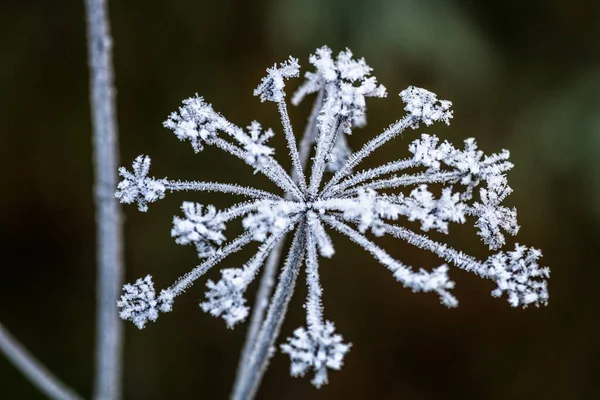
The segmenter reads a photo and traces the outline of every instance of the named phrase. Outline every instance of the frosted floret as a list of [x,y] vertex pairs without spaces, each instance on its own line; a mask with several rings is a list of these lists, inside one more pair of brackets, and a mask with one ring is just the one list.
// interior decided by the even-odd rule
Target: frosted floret
[[483,169],[482,159],[484,155],[483,151],[479,150],[475,141],[472,137],[464,141],[464,150],[456,150],[450,153],[445,159],[445,163],[450,166],[461,172],[463,176],[461,183],[464,185],[470,185],[473,183],[478,183],[479,179],[489,177],[482,169]]
[[491,294],[495,297],[499,297],[504,293],[506,293],[509,304],[514,307],[520,306],[525,307],[531,304],[540,305],[546,305],[548,301],[547,283],[546,280],[550,277],[550,272],[548,268],[539,266],[538,261],[542,255],[540,250],[516,244],[514,251],[502,252],[495,254],[488,259],[485,264],[486,268],[485,272],[489,278],[495,280],[498,286]]
[[173,112],[163,124],[167,128],[172,130],[181,141],[190,141],[195,152],[199,152],[203,150],[203,143],[208,143],[217,136],[217,131],[223,129],[226,122],[219,114],[214,111],[211,105],[204,102],[203,98],[197,96],[183,100],[183,106],[179,107],[179,113]]
[[328,383],[328,369],[337,370],[341,369],[343,363],[343,359],[350,349],[351,344],[345,344],[341,335],[335,333],[335,328],[332,322],[328,321],[323,325],[313,325],[306,329],[303,327],[296,329],[292,338],[288,338],[288,343],[281,345],[281,351],[289,355],[291,360],[291,365],[290,372],[293,377],[304,376],[308,371],[313,371],[315,375],[311,382],[314,386],[318,388]]
[[478,234],[482,239],[484,243],[488,244],[490,249],[498,249],[505,244],[505,238],[501,230],[503,230],[512,235],[517,235],[519,228],[517,221],[517,215],[516,208],[509,208],[501,205],[502,201],[512,192],[504,177],[497,177],[488,181],[488,189],[482,188],[480,191],[481,203],[474,203],[472,208],[471,213],[479,217],[475,225],[478,229]]
[[207,301],[200,304],[203,311],[208,312],[213,316],[223,318],[229,328],[233,328],[236,324],[245,320],[248,315],[249,308],[243,295],[247,287],[247,281],[243,269],[225,269],[221,271],[223,277],[216,283],[210,280],[206,283],[209,290],[206,293]]
[[260,205],[255,213],[249,214],[243,221],[243,226],[247,231],[252,232],[254,240],[262,242],[271,234],[276,234],[284,230],[290,222],[290,217],[294,214],[300,211],[298,205],[291,202],[284,201],[277,203],[267,201]]
[[315,93],[324,88],[325,84],[329,82],[333,82],[338,79],[339,73],[335,62],[332,58],[332,51],[326,45],[314,51],[316,53],[309,56],[309,63],[315,67],[316,71],[314,72],[307,71],[304,76],[305,80],[299,87],[293,95],[291,102],[292,104],[298,106],[305,96],[314,93]]
[[122,203],[130,204],[136,202],[138,206],[139,211],[145,212],[148,208],[148,204],[164,198],[166,187],[165,188],[166,179],[157,179],[147,176],[150,168],[150,158],[147,156],[139,155],[132,164],[133,173],[122,167],[119,168],[119,175],[124,178],[119,182],[115,196]]
[[176,243],[183,245],[194,244],[197,250],[198,258],[205,258],[211,256],[216,250],[217,246],[223,244],[225,237],[222,232],[226,229],[220,214],[216,210],[214,206],[210,205],[206,207],[206,212],[203,213],[203,205],[191,202],[184,202],[181,207],[184,214],[184,218],[175,216],[173,220],[173,227],[171,231],[171,236],[175,238]]
[[351,134],[351,127],[364,127],[366,124],[366,97],[377,97],[381,98],[387,95],[385,87],[381,85],[377,86],[376,78],[372,77],[363,80],[358,87],[350,83],[341,83],[341,104],[340,115],[347,117],[350,122],[344,129],[344,133]]
[[254,95],[260,97],[261,102],[269,101],[276,102],[281,102],[285,97],[284,89],[285,85],[284,79],[288,79],[293,77],[297,77],[299,73],[299,67],[298,60],[292,57],[291,57],[286,61],[279,64],[278,68],[276,63],[272,68],[267,69],[268,75],[262,79],[261,84],[254,90]]
[[499,153],[486,156],[478,148],[474,138],[465,139],[463,150],[457,149],[446,141],[438,145],[439,139],[433,135],[423,134],[420,139],[413,141],[409,147],[409,151],[413,154],[413,161],[417,164],[428,168],[427,173],[434,176],[436,172],[441,172],[445,167],[449,167],[449,171],[456,174],[454,181],[467,187],[467,191],[460,196],[464,200],[470,200],[472,191],[481,181],[488,181],[496,179],[511,169],[514,165],[508,161],[510,154],[505,150]]
[[441,162],[445,162],[448,158],[450,154],[456,151],[453,146],[446,141],[438,146],[439,140],[435,135],[422,134],[421,138],[413,141],[409,146],[409,150],[413,155],[413,160],[418,164],[429,168],[431,173],[439,170],[441,166]]
[[119,317],[125,320],[128,320],[135,324],[139,329],[143,329],[148,321],[156,321],[159,315],[159,311],[161,307],[160,301],[157,301],[153,282],[151,276],[149,275],[144,278],[137,279],[134,284],[125,284],[123,287],[123,293],[117,304],[120,310]]
[[295,93],[292,99],[293,104],[298,105],[306,95],[313,93],[325,88],[326,83],[334,83],[340,89],[329,95],[335,95],[340,103],[336,105],[336,114],[345,117],[348,122],[343,125],[345,134],[351,134],[351,127],[363,127],[366,123],[366,97],[385,97],[387,93],[384,85],[378,85],[375,77],[369,77],[372,70],[366,63],[364,58],[355,60],[351,51],[347,49],[339,53],[335,61],[332,58],[332,51],[325,45],[309,57],[309,62],[316,68],[316,72],[306,72],[305,81]]
[[364,57],[357,60],[353,58],[353,53],[348,49],[345,50],[339,53],[336,64],[338,70],[341,78],[353,82],[361,81],[368,77],[372,71],[372,68],[365,63]]
[[425,125],[429,126],[436,122],[444,122],[449,126],[449,121],[453,115],[453,111],[450,110],[452,103],[446,100],[438,100],[437,95],[427,90],[412,86],[410,86],[401,92],[400,96],[406,104],[404,110],[408,112],[413,118],[413,126],[416,128],[419,122],[423,122]]
[[474,138],[469,138],[464,141],[464,150],[455,150],[449,153],[444,162],[449,166],[460,172],[462,176],[460,183],[467,186],[473,187],[479,184],[479,180],[489,181],[497,178],[512,168],[513,164],[507,161],[510,155],[508,151],[504,150],[500,153],[487,156],[478,148]]
[[384,197],[378,195],[374,190],[370,189],[365,190],[361,188],[356,199],[346,203],[343,208],[344,218],[359,221],[358,230],[363,233],[370,229],[375,236],[382,236],[384,232],[381,227],[382,220],[396,220],[402,211],[399,206],[393,203]]
[[249,135],[247,136],[242,136],[242,144],[247,152],[246,161],[251,165],[255,167],[255,173],[262,167],[268,164],[270,155],[271,157],[274,153],[274,149],[264,144],[275,135],[271,129],[263,130],[261,124],[256,121],[254,121],[247,127]]
[[443,188],[441,198],[436,199],[428,189],[427,185],[421,185],[412,191],[409,198],[400,195],[397,201],[400,207],[400,213],[408,217],[409,221],[421,221],[421,230],[426,232],[432,229],[447,234],[449,222],[461,223],[465,223],[465,204],[461,202],[459,193],[452,193],[452,188]]

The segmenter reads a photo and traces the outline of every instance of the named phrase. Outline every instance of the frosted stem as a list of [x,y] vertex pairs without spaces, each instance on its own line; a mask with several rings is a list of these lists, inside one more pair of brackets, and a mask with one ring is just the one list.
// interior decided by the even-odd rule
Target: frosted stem
[[36,359],[0,324],[0,350],[13,365],[36,387],[49,398],[59,400],[81,400],[82,398],[71,389],[64,384]]
[[306,234],[306,224],[303,220],[298,227],[275,291],[270,303],[268,311],[254,345],[248,366],[244,369],[244,373],[236,383],[232,396],[232,400],[246,400],[253,399],[256,394],[272,353],[272,348],[277,338],[286,313],[288,304],[292,296],[298,273],[304,257]]
[[306,269],[308,292],[308,297],[306,305],[307,313],[307,327],[316,327],[321,328],[323,324],[322,288],[320,284],[318,265],[317,246],[316,239],[310,231],[307,235],[307,254]]
[[247,187],[235,184],[229,184],[209,182],[187,181],[168,181],[164,183],[165,189],[173,192],[178,191],[194,191],[217,192],[241,195],[253,198],[279,200],[281,200],[281,197],[262,190],[250,187]]
[[117,186],[118,144],[113,68],[112,63],[112,45],[106,0],[85,0],[86,7],[90,77],[90,94],[93,134],[97,239],[97,260],[98,264],[97,285],[96,360],[94,386],[94,398],[101,400],[119,400],[121,395],[123,330],[116,305],[119,295],[123,274],[122,245],[122,221],[120,207],[113,194]]
[[405,228],[385,223],[381,223],[381,227],[388,233],[397,238],[402,239],[414,246],[431,252],[446,261],[466,271],[477,271],[482,268],[482,263],[473,257],[449,247],[445,244],[434,241],[424,235],[415,233]]
[[352,154],[348,159],[346,163],[334,176],[325,187],[323,191],[324,192],[328,191],[332,186],[338,183],[341,179],[347,175],[365,158],[375,150],[402,132],[413,124],[413,119],[412,115],[407,115],[407,116],[393,124],[382,133],[368,142],[357,152]]
[[250,357],[260,328],[269,302],[269,297],[275,281],[276,274],[284,247],[286,236],[283,236],[268,256],[265,268],[262,274],[259,286],[252,309],[252,315],[250,321],[243,348],[238,365],[236,380],[234,384],[234,389],[241,384],[240,379],[244,375],[249,363]]
[[[311,197],[315,197],[322,180],[323,174],[325,170],[327,162],[327,156],[331,147],[335,140],[335,136],[340,124],[339,116],[335,115],[325,121],[319,121],[319,134],[316,146],[316,150],[314,160],[312,165],[312,169],[310,181],[309,194]],[[335,85],[331,83],[326,86],[326,98],[320,116],[325,116],[334,114],[331,110],[335,109],[336,105],[336,101],[335,97],[331,92],[335,90]]]
[[333,186],[328,190],[323,192],[321,195],[322,198],[326,198],[334,196],[345,189],[368,180],[374,179],[382,175],[417,166],[419,165],[411,159],[394,161],[379,167],[366,170],[354,174],[345,180]]
[[296,182],[298,183],[300,189],[304,194],[307,191],[306,180],[301,163],[295,138],[289,117],[285,100],[282,100],[277,103],[284,131],[287,141],[293,168],[293,173],[297,178]]
[[346,197],[355,195],[360,189],[370,189],[374,190],[385,189],[390,189],[405,186],[414,186],[422,184],[443,183],[448,183],[456,181],[461,177],[461,173],[457,172],[439,172],[431,174],[426,172],[412,175],[408,174],[402,175],[398,177],[394,177],[386,179],[375,180],[355,187],[350,188],[342,192],[336,194],[334,197]]
[[[315,143],[318,135],[318,119],[320,111],[324,103],[324,89],[321,89],[318,93],[318,95],[315,101],[301,141],[299,156],[303,169],[307,168],[310,155],[313,143]],[[292,178],[295,182],[298,178],[292,174]]]
[[[257,168],[257,170],[262,173],[287,194],[297,199],[302,198],[302,193],[294,183],[289,176],[281,166],[274,158],[269,158],[270,162]],[[224,140],[219,138],[213,138],[212,143],[222,150],[223,150],[239,158],[247,164],[252,166],[247,157],[247,152]]]
[[[300,144],[299,157],[303,169],[306,168],[311,150],[312,145],[317,135],[317,125],[319,112],[323,105],[324,91],[322,88],[318,93],[317,99],[315,101],[310,115]],[[294,169],[292,172],[292,178],[295,183],[298,179]]]
[[[275,281],[275,277],[285,245],[285,240],[287,235],[285,235],[279,241],[267,259],[265,268],[262,275],[252,311],[248,329],[238,365],[236,380],[234,384],[234,390],[241,384],[239,381],[245,374],[245,369],[248,365],[250,356],[252,351],[267,308],[270,294]],[[299,157],[303,169],[307,167],[313,141],[317,134],[317,118],[323,102],[324,95],[324,91],[320,90],[316,99],[300,144]],[[296,169],[292,168],[292,180],[297,183],[298,180]],[[284,199],[289,200],[291,196],[286,195]]]
[[199,278],[207,272],[212,267],[231,254],[240,250],[244,246],[252,241],[253,235],[249,232],[245,232],[225,246],[219,249],[203,263],[199,265],[179,279],[170,287],[166,290],[173,294],[173,296],[177,296],[184,292],[189,287]]
[[418,272],[414,271],[408,266],[394,259],[384,250],[368,239],[362,234],[332,216],[325,216],[324,219],[331,227],[344,234],[351,240],[367,251],[379,262],[394,274],[395,278],[406,287],[411,289],[415,292],[428,292],[433,291],[437,292],[440,297],[441,303],[449,307],[455,307],[459,303],[456,299],[448,290],[453,288],[454,284],[447,276],[447,266],[442,266],[430,273],[422,269]]

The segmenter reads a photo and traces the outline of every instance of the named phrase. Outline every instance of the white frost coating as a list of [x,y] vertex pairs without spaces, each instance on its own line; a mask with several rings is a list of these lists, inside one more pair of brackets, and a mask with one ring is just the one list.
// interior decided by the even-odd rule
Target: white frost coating
[[[418,272],[414,272],[411,268],[394,259],[386,252],[363,235],[338,220],[337,218],[328,216],[324,218],[327,223],[335,229],[349,237],[350,239],[372,255],[379,262],[386,267],[393,273],[394,277],[406,287],[411,289],[415,292],[435,292],[439,295],[441,303],[449,307],[456,307],[458,303],[457,299],[448,291],[455,287],[454,282],[450,280],[447,274],[448,270],[447,266],[443,265],[430,272],[422,269]],[[386,231],[383,222],[379,228],[382,233]]]
[[204,102],[203,98],[197,96],[183,100],[183,106],[179,108],[179,113],[172,113],[169,117],[163,124],[166,128],[170,128],[181,141],[189,140],[195,152],[199,152],[203,150],[203,143],[209,142],[217,136],[217,131],[225,129],[226,121],[219,114],[214,111],[211,105]]
[[171,311],[172,307],[172,298],[168,291],[163,291],[157,300],[152,277],[149,275],[142,279],[138,279],[134,284],[126,284],[122,287],[124,292],[117,304],[120,309],[120,318],[133,322],[139,329],[143,329],[148,321],[156,321],[160,311]]
[[480,190],[481,203],[474,203],[470,211],[471,214],[479,216],[475,226],[479,229],[478,234],[487,245],[493,250],[501,248],[505,243],[505,238],[501,231],[501,228],[512,235],[516,235],[520,227],[517,223],[517,218],[516,207],[511,209],[501,205],[502,201],[513,191],[508,185],[505,177],[500,176],[493,179],[488,180],[488,189],[482,188]]
[[265,201],[258,207],[257,212],[249,215],[243,221],[243,225],[246,230],[253,233],[254,240],[261,242],[264,241],[269,234],[277,234],[283,231],[289,225],[292,215],[299,212],[301,209],[298,204],[287,201],[282,201],[278,203]]
[[[317,117],[319,134],[310,187],[310,194],[314,195],[321,181],[325,167],[329,171],[336,171],[343,167],[351,153],[344,135],[352,133],[352,128],[365,126],[366,122],[366,97],[386,97],[386,87],[377,84],[376,78],[369,76],[372,69],[367,65],[364,59],[354,60],[351,51],[347,49],[339,53],[336,60],[332,60],[332,51],[325,46],[309,57],[309,62],[316,68],[316,72],[306,72],[306,79],[293,96],[292,103],[297,105],[306,95],[318,91],[325,94],[322,108]],[[312,139],[317,140],[316,134]]]
[[201,204],[189,202],[184,202],[181,207],[184,214],[184,218],[175,216],[173,220],[173,227],[171,231],[171,235],[179,245],[195,244],[199,258],[205,258],[211,256],[216,250],[218,245],[224,243],[225,237],[222,232],[226,229],[222,217],[212,205],[207,206],[205,213]]
[[204,312],[208,312],[215,317],[221,316],[226,321],[228,328],[232,328],[239,322],[243,321],[248,315],[249,308],[243,295],[247,285],[244,275],[244,271],[238,268],[221,270],[222,278],[216,283],[210,280],[206,283],[209,290],[206,294],[208,301],[201,303],[201,307]]
[[259,248],[256,254],[241,268],[222,270],[222,279],[215,283],[210,280],[206,283],[209,290],[206,293],[207,301],[200,304],[204,312],[208,312],[215,317],[222,317],[226,322],[228,327],[232,328],[247,317],[249,308],[245,305],[246,301],[243,296],[250,283],[252,282],[266,258],[273,248],[283,235],[289,231],[291,227],[287,226],[285,230],[276,235],[271,235]]
[[399,212],[403,215],[407,216],[409,221],[421,221],[421,230],[426,232],[432,229],[447,234],[449,222],[461,223],[465,223],[465,204],[461,202],[459,193],[452,193],[452,187],[443,188],[441,197],[437,199],[434,196],[428,189],[427,185],[421,185],[412,191],[409,197],[405,197],[401,194],[393,201],[399,205]]
[[323,385],[328,383],[327,369],[339,370],[343,365],[343,358],[350,349],[351,345],[343,343],[343,339],[341,335],[335,333],[335,328],[333,322],[327,321],[324,326],[306,328],[302,327],[294,330],[294,337],[288,339],[288,343],[281,345],[281,351],[289,355],[291,359],[291,365],[290,372],[292,376],[303,376],[310,370],[314,371],[315,375],[311,382],[315,387],[319,388]]
[[506,292],[508,301],[513,307],[521,306],[525,307],[530,304],[540,305],[541,304],[546,305],[548,300],[547,284],[546,279],[550,277],[550,272],[549,268],[539,266],[538,261],[542,254],[540,250],[516,244],[514,251],[500,252],[490,257],[485,264],[487,268],[482,271],[491,279],[495,280],[498,286],[491,294],[497,298]]
[[481,197],[481,203],[474,203],[472,208],[469,210],[470,214],[475,215],[479,217],[475,225],[479,230],[478,234],[491,250],[496,250],[503,246],[506,242],[502,233],[501,228],[513,236],[519,231],[519,226],[517,223],[517,208],[512,208],[504,207],[501,202],[513,191],[508,185],[505,177],[500,176],[493,179],[488,180],[488,189],[482,188],[478,191]]
[[325,45],[309,57],[309,62],[315,67],[316,72],[305,72],[305,81],[292,96],[292,104],[297,105],[303,100],[305,96],[319,91],[328,83],[335,83],[340,89],[334,93],[340,102],[339,106],[339,114],[348,118],[349,122],[344,131],[347,135],[351,133],[351,127],[363,127],[366,123],[366,97],[377,97],[381,98],[387,95],[384,85],[378,85],[375,77],[368,77],[373,69],[368,66],[363,58],[357,60],[353,58],[352,52],[348,49],[339,53],[335,61],[332,57],[332,51]]
[[420,121],[429,126],[436,122],[445,122],[448,126],[452,117],[453,112],[450,108],[452,104],[449,100],[438,100],[437,95],[427,90],[412,86],[410,86],[401,92],[400,96],[406,104],[405,109],[410,115],[414,117],[415,123],[418,127],[418,122]]
[[335,252],[332,241],[330,237],[325,230],[323,225],[315,212],[309,211],[307,216],[308,218],[308,223],[310,227],[311,231],[315,238],[319,253],[322,257],[329,258],[333,256]]
[[358,230],[363,233],[370,229],[375,236],[381,236],[384,232],[380,229],[380,224],[384,219],[391,220],[396,220],[401,213],[401,209],[398,205],[393,203],[386,196],[379,196],[374,190],[368,189],[366,190],[360,189],[356,197],[348,199],[331,199],[316,202],[315,207],[319,209],[333,211],[341,211],[346,219],[358,221]]
[[327,159],[327,172],[334,172],[340,169],[345,163],[352,152],[347,142],[345,135],[338,135],[335,140],[335,143]]
[[[183,100],[183,106],[179,108],[179,113],[172,113],[169,118],[162,124],[167,128],[173,130],[177,137],[184,141],[189,139],[196,154],[203,149],[203,145],[213,145],[226,152],[242,160],[255,168],[255,172],[261,172],[289,195],[295,197],[300,196],[300,191],[285,171],[270,154],[274,152],[264,145],[270,134],[267,130],[264,135],[253,138],[253,134],[248,135],[240,128],[236,126],[214,111],[211,105],[204,102],[200,96]],[[219,130],[235,141],[233,143],[218,135]],[[290,141],[291,133],[286,128],[286,135]]]
[[285,88],[285,81],[283,80],[298,76],[300,67],[297,59],[291,57],[286,61],[280,64],[278,68],[276,64],[271,68],[267,69],[268,75],[262,79],[261,84],[254,90],[254,95],[260,97],[261,102],[269,101],[276,102],[282,101],[285,97],[284,86]]
[[409,150],[413,155],[413,160],[420,165],[428,167],[433,171],[438,171],[441,166],[441,162],[447,159],[450,154],[455,151],[454,147],[446,141],[438,146],[439,140],[435,135],[422,134],[421,139],[414,140],[409,146]]
[[415,140],[408,148],[414,155],[413,160],[419,164],[424,166],[429,167],[428,173],[438,172],[444,166],[449,167],[460,175],[460,184],[473,188],[478,185],[480,180],[488,181],[495,179],[511,169],[514,165],[508,161],[509,156],[509,152],[504,150],[500,153],[485,156],[483,152],[478,149],[475,139],[469,138],[464,141],[464,150],[457,149],[448,142],[444,142],[438,146],[439,140],[436,136],[423,134],[420,139]]
[[[150,276],[125,286],[119,305],[121,316],[141,328],[158,317],[159,313],[171,311],[174,300],[211,268],[253,241],[260,242],[254,255],[242,267],[224,269],[216,282],[208,280],[206,298],[200,305],[204,312],[222,318],[230,329],[247,318],[250,308],[243,296],[269,255],[279,255],[285,234],[294,230],[294,238],[283,270],[270,266],[261,280],[258,310],[269,310],[258,321],[244,354],[246,368],[241,368],[232,397],[236,400],[252,398],[269,360],[301,267],[305,264],[308,290],[305,327],[299,328],[281,349],[291,357],[292,376],[314,372],[313,384],[318,387],[328,382],[327,369],[340,369],[344,357],[350,348],[334,330],[333,323],[325,322],[319,271],[319,257],[330,258],[335,254],[330,228],[344,235],[388,269],[403,286],[415,292],[435,292],[445,306],[454,307],[459,303],[451,292],[455,285],[449,275],[451,265],[495,282],[497,286],[492,295],[498,297],[505,294],[510,305],[519,306],[547,304],[548,299],[547,282],[549,269],[539,265],[541,251],[517,245],[514,251],[499,252],[482,261],[431,239],[428,234],[432,231],[448,234],[452,223],[462,224],[471,217],[480,237],[493,250],[505,245],[505,233],[517,234],[516,209],[503,205],[511,191],[505,175],[512,167],[507,150],[486,156],[473,139],[466,139],[461,149],[432,135],[423,134],[409,145],[411,157],[392,161],[357,172],[353,172],[360,162],[390,140],[423,124],[428,126],[435,122],[449,123],[452,116],[451,103],[424,89],[410,87],[401,93],[407,113],[353,154],[344,136],[365,122],[367,97],[384,97],[385,89],[371,75],[371,69],[363,59],[355,59],[349,50],[341,51],[334,60],[330,49],[322,46],[308,59],[314,67],[291,100],[296,103],[311,93],[318,93],[299,152],[287,110],[284,81],[299,74],[298,60],[292,58],[269,69],[254,94],[277,104],[293,168],[288,174],[274,158],[274,149],[266,143],[275,134],[254,121],[244,130],[227,121],[199,96],[189,99],[164,124],[181,139],[190,142],[198,152],[205,145],[212,145],[238,158],[273,181],[284,192],[274,193],[234,184],[192,181],[184,182],[149,177],[150,158],[140,155],[133,164],[133,173],[121,168],[122,180],[115,195],[124,203],[136,202],[142,211],[169,191],[209,191],[241,195],[251,198],[218,212],[214,207],[187,202],[182,205],[184,217],[175,217],[172,234],[178,244],[195,244],[199,258],[207,258],[162,292],[157,299]],[[405,265],[368,238],[371,233],[375,236],[390,235],[420,249],[431,252],[445,263],[429,271]],[[238,217],[245,231],[226,243],[224,226]],[[315,148],[311,168],[304,167],[312,142]],[[278,285],[270,302],[267,296],[279,271]],[[415,231],[402,226],[403,221],[417,221]],[[328,181],[327,172],[337,171]]]
[[271,129],[263,130],[260,123],[253,121],[247,128],[249,133],[249,137],[245,138],[242,143],[247,153],[247,160],[249,164],[255,166],[255,173],[262,167],[266,166],[269,161],[269,156],[274,155],[274,149],[264,144],[275,135]]
[[[342,365],[344,356],[349,351],[351,344],[343,344],[341,335],[335,333],[334,325],[331,321],[324,322],[323,318],[322,291],[319,274],[317,248],[317,237],[309,231],[306,244],[307,249],[306,266],[306,278],[308,289],[308,297],[304,307],[307,311],[306,320],[307,328],[302,327],[295,330],[293,338],[288,338],[288,342],[280,347],[282,352],[289,354],[291,361],[290,371],[292,376],[304,376],[308,370],[313,370],[315,374],[311,382],[317,389],[328,382],[327,368],[339,370]],[[316,214],[309,212],[308,218],[310,223],[315,224]]]
[[162,179],[155,179],[147,176],[150,168],[150,158],[147,156],[139,155],[133,163],[133,174],[123,167],[119,167],[119,174],[124,178],[118,185],[114,196],[123,203],[130,204],[137,201],[139,211],[145,212],[148,208],[147,204],[164,198],[166,187],[165,188],[166,180]]

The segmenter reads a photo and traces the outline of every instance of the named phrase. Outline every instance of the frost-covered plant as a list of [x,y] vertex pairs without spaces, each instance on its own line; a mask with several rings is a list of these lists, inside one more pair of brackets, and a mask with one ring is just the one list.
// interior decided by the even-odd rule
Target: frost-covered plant
[[[150,158],[140,155],[133,164],[133,172],[120,168],[122,178],[115,196],[125,203],[136,203],[141,211],[170,191],[188,190],[221,192],[244,196],[249,199],[224,210],[192,203],[182,203],[183,217],[174,217],[172,235],[177,243],[194,245],[203,262],[166,289],[157,298],[150,276],[126,286],[119,305],[122,317],[143,328],[147,321],[155,321],[160,312],[170,311],[174,300],[207,271],[226,257],[255,241],[261,243],[254,255],[243,267],[224,269],[219,282],[208,281],[206,299],[200,306],[204,311],[221,318],[232,328],[250,314],[244,295],[270,254],[287,233],[293,232],[294,236],[272,297],[246,366],[242,370],[233,397],[239,399],[252,397],[270,355],[301,267],[305,265],[308,289],[306,326],[298,328],[280,349],[291,357],[291,373],[295,376],[314,372],[313,384],[318,387],[327,382],[327,369],[339,370],[350,347],[335,330],[334,324],[324,319],[319,272],[319,255],[328,258],[334,256],[334,246],[326,228],[342,233],[368,252],[404,286],[415,292],[432,292],[438,295],[442,304],[453,308],[459,303],[451,292],[454,287],[447,263],[432,270],[415,269],[395,259],[368,237],[389,235],[436,254],[445,262],[493,281],[498,286],[491,293],[497,298],[505,293],[511,306],[546,305],[548,298],[546,282],[550,269],[538,265],[541,251],[517,245],[513,251],[501,251],[481,261],[401,225],[400,219],[417,222],[422,232],[437,231],[448,235],[450,223],[463,223],[471,216],[483,242],[495,251],[505,244],[505,233],[517,234],[516,211],[501,204],[511,191],[504,174],[512,168],[507,151],[485,156],[473,139],[467,139],[461,149],[432,135],[423,134],[409,145],[411,157],[355,172],[361,161],[384,144],[408,130],[441,122],[448,124],[452,117],[451,102],[438,99],[434,93],[411,86],[400,93],[406,114],[356,152],[351,152],[345,137],[366,123],[366,97],[386,97],[386,89],[370,76],[371,69],[363,59],[355,60],[349,50],[343,51],[334,59],[330,49],[322,47],[309,60],[316,70],[305,74],[306,79],[291,100],[295,105],[312,92],[318,94],[299,149],[288,115],[284,89],[286,80],[299,75],[298,61],[292,58],[267,70],[267,75],[253,93],[262,100],[277,103],[293,167],[289,175],[274,158],[274,150],[265,143],[274,133],[253,121],[245,130],[231,123],[198,96],[189,99],[163,123],[182,141],[189,141],[196,153],[206,146],[215,146],[238,158],[275,183],[281,192],[273,193],[234,184],[174,181],[149,177]],[[228,242],[223,234],[228,223],[240,217],[245,232]],[[305,174],[307,158],[314,149],[310,173]],[[442,188],[438,195],[430,188],[431,184]],[[327,172],[334,175],[323,182]]]

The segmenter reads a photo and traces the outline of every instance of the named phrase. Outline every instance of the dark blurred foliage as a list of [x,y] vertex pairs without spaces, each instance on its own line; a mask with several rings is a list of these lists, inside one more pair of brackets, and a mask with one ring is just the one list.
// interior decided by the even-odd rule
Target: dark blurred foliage
[[[505,301],[491,298],[492,283],[454,269],[460,307],[451,311],[439,305],[435,295],[413,294],[396,283],[391,274],[346,239],[336,236],[337,255],[322,265],[326,315],[353,346],[342,371],[330,374],[330,385],[316,391],[306,379],[289,378],[287,357],[275,355],[258,396],[262,399],[600,399],[600,335],[598,238],[600,231],[600,3],[589,1],[370,0],[132,1],[110,3],[114,39],[122,163],[128,166],[137,154],[151,154],[155,176],[240,182],[266,188],[270,184],[239,162],[211,148],[197,156],[160,125],[184,98],[199,93],[232,121],[243,126],[255,119],[279,130],[276,108],[251,96],[266,67],[293,54],[306,67],[309,53],[325,43],[337,51],[347,47],[366,59],[390,94],[388,99],[369,102],[369,125],[350,138],[354,149],[402,115],[402,104],[395,94],[410,84],[425,87],[454,102],[455,118],[451,127],[435,126],[427,130],[457,144],[473,135],[487,153],[510,148],[515,166],[508,179],[515,191],[508,201],[517,207],[522,228],[516,241],[541,248],[552,271],[549,307],[513,310]],[[0,144],[1,220],[0,320],[53,371],[88,398],[92,383],[95,285],[94,224],[87,61],[83,1],[3,1],[0,5]],[[175,311],[141,331],[127,325],[125,389],[127,399],[225,399],[232,383],[245,326],[228,331],[224,323],[201,312],[197,304],[204,292],[202,280],[177,303]],[[127,282],[151,272],[162,288],[196,264],[194,249],[176,246],[169,236],[172,217],[184,199],[226,206],[232,199],[218,195],[171,195],[142,214],[133,206],[125,207]],[[0,357],[0,398],[35,399],[42,396],[7,362]],[[489,254],[469,224],[452,230],[447,242],[482,258]],[[385,239],[380,242],[396,257],[411,265],[431,267],[440,261],[404,244]],[[399,156],[418,133],[410,131],[367,160],[368,167]],[[299,285],[282,333],[286,336],[303,323],[303,284]],[[309,110],[309,104],[290,111],[299,132]],[[275,139],[280,159],[287,159],[281,134]],[[249,253],[231,259],[222,266],[239,265]]]

